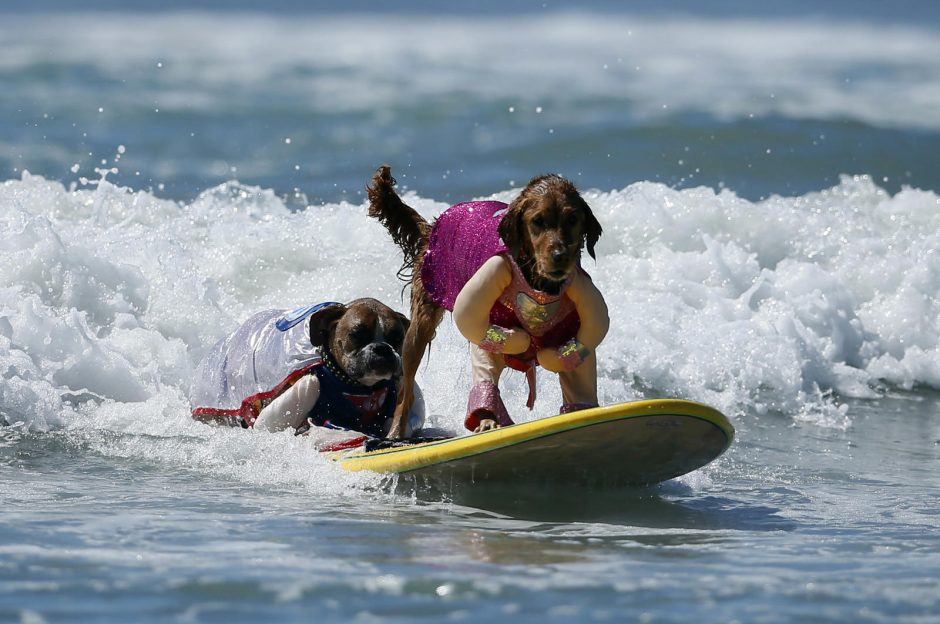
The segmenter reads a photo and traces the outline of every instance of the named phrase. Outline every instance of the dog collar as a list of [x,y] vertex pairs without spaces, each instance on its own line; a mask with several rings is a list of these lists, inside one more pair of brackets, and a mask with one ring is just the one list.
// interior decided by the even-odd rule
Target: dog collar
[[335,377],[341,382],[347,385],[354,386],[360,388],[369,389],[370,387],[360,383],[352,378],[339,367],[331,353],[325,348],[321,346],[320,352],[324,365],[330,372]]

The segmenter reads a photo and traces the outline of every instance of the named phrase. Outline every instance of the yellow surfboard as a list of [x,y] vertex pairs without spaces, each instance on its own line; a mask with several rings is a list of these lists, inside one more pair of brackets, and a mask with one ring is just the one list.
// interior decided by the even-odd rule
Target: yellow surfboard
[[408,474],[451,483],[457,481],[482,482],[534,481],[558,483],[612,485],[649,485],[677,477],[702,467],[720,456],[731,445],[735,429],[720,412],[703,404],[673,399],[629,402],[564,414],[466,436],[369,451],[356,450],[333,453],[332,457],[348,470]]

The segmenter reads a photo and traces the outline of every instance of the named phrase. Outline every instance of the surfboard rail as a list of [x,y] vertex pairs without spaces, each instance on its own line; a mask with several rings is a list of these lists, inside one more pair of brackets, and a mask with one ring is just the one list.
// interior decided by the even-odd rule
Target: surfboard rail
[[[689,462],[692,471],[723,453],[734,440],[734,428],[722,413],[704,404],[680,399],[651,399],[594,408],[545,418],[466,436],[365,452],[361,450],[337,452],[331,455],[345,470],[356,471],[366,470],[381,473],[414,473],[437,465],[446,472],[448,465],[458,466],[473,462],[477,473],[486,478],[485,464],[479,456],[490,453],[496,458],[503,449],[539,446],[548,448],[548,454],[565,450],[566,439],[575,436],[568,432],[598,428],[598,432],[589,443],[596,446],[618,442],[617,428],[629,429],[616,423],[623,421],[643,421],[644,434],[654,435],[658,439],[669,440],[671,430],[679,431],[688,419],[703,423],[705,431],[718,431],[724,438],[710,441],[706,460]],[[658,472],[654,477],[662,481]],[[684,470],[684,466],[671,471]],[[589,434],[582,432],[580,438]],[[623,435],[632,435],[628,430]]]

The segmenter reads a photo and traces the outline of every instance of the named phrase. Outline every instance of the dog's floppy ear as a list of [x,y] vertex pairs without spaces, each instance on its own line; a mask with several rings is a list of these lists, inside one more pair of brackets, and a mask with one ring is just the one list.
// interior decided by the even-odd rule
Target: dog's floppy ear
[[398,312],[394,312],[395,316],[399,319],[402,325],[402,328],[406,334],[410,326],[410,319],[403,314]]
[[498,232],[501,239],[514,256],[518,257],[524,250],[524,227],[523,216],[526,206],[530,200],[524,193],[512,202],[502,219],[499,225]]
[[310,316],[309,325],[310,340],[313,346],[321,347],[328,342],[330,329],[346,312],[348,306],[338,303],[325,306]]
[[594,215],[587,203],[578,195],[585,219],[584,224],[584,242],[590,256],[596,260],[594,248],[602,233],[602,227]]

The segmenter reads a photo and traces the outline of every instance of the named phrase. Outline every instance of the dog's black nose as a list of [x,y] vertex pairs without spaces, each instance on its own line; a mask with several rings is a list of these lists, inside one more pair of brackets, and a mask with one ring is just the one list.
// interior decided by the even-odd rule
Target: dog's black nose
[[393,348],[387,343],[377,343],[372,346],[372,351],[375,356],[385,358],[391,358],[395,356],[395,352]]
[[567,255],[565,250],[561,249],[557,249],[552,252],[551,256],[554,262],[559,262],[564,261]]

